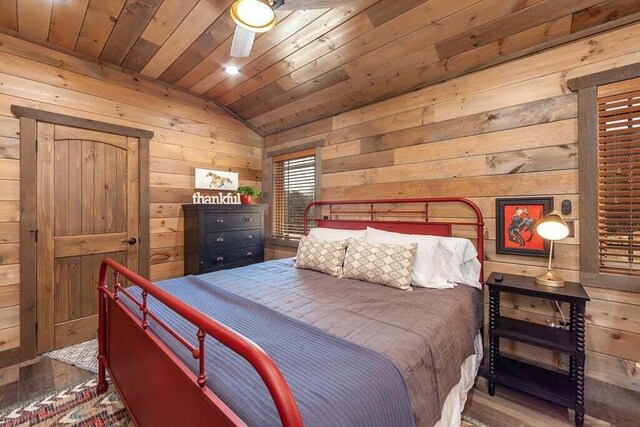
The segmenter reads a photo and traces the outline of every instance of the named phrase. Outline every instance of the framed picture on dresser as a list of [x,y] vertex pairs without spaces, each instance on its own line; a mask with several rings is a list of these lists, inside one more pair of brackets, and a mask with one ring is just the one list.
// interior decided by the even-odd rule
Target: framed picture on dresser
[[538,197],[536,198],[502,198],[496,199],[496,253],[530,256],[549,257],[550,243],[537,234],[536,229],[538,223],[553,210],[553,197]]

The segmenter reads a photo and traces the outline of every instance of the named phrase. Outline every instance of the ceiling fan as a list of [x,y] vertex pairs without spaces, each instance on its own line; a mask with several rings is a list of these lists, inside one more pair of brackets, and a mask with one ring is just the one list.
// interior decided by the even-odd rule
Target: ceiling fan
[[263,33],[273,28],[277,24],[277,19],[275,13],[275,9],[286,11],[320,9],[336,7],[350,1],[351,0],[236,0],[230,8],[230,13],[233,20],[237,25],[232,42],[231,51],[231,57],[249,57],[256,33]]

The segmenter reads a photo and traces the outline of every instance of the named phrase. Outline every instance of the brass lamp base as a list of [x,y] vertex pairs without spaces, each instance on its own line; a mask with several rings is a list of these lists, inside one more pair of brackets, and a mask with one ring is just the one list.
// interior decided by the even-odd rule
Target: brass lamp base
[[565,281],[561,277],[556,274],[553,268],[549,268],[545,274],[535,277],[535,283],[541,285],[551,287],[565,287]]

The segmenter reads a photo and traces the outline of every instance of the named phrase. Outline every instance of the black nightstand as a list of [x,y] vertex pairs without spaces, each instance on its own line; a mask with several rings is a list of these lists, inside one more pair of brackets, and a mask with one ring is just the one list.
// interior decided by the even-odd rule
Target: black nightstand
[[[495,384],[499,383],[575,410],[575,426],[582,426],[584,421],[584,375],[585,353],[585,307],[589,297],[580,283],[567,282],[565,287],[558,288],[536,285],[533,277],[505,274],[502,281],[495,281],[496,273],[492,273],[487,282],[489,289],[489,363],[487,375],[489,382],[489,393],[492,397],[495,392]],[[507,292],[570,303],[570,325],[569,330],[552,327],[500,316],[500,292]],[[570,359],[569,372],[561,373],[505,357],[499,354],[500,337],[549,349],[569,355]]]

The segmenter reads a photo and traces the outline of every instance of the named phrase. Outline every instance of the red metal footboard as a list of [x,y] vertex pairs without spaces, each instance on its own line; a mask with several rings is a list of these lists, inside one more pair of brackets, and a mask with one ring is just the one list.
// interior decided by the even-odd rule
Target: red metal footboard
[[[98,391],[103,392],[107,390],[106,374],[107,370],[129,413],[138,426],[245,426],[243,422],[208,388],[204,352],[204,343],[208,336],[215,339],[248,361],[256,370],[269,390],[284,427],[302,427],[302,420],[292,394],[284,378],[273,360],[256,344],[179,300],[145,279],[107,257],[101,265],[99,280],[99,353],[99,378]],[[150,296],[173,310],[198,328],[197,336],[191,338],[197,342],[195,346],[164,323],[148,309],[147,301]],[[148,327],[152,321],[168,332],[179,342],[186,347],[199,362],[199,374],[195,375]],[[120,276],[143,289],[141,302],[120,284]],[[141,319],[122,303],[121,298],[130,298],[138,307],[142,315]],[[114,278],[113,291],[109,290],[107,282],[107,268],[112,268]]]

